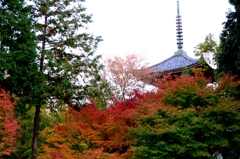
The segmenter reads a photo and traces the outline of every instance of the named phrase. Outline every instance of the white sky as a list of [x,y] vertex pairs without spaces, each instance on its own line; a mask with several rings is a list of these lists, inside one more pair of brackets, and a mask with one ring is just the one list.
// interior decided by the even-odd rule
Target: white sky
[[[89,31],[95,35],[101,35],[104,41],[100,43],[96,54],[101,54],[105,57],[118,56],[124,56],[131,53],[138,54],[145,57],[150,62],[154,64],[158,63],[171,56],[177,51],[176,38],[176,26],[177,4],[177,0],[86,0],[85,5],[87,8],[87,12],[93,14],[93,23],[89,25]],[[182,17],[183,35],[183,50],[186,51],[189,56],[194,57],[193,51],[195,46],[204,41],[205,36],[210,33],[214,34],[217,41],[219,39],[219,35],[223,27],[221,23],[227,20],[225,14],[231,7],[227,0],[179,0],[180,6],[180,13]]]

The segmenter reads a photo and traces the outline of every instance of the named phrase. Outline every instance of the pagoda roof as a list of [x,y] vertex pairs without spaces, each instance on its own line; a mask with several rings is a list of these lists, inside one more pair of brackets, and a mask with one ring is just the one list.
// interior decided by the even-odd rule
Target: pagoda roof
[[176,18],[177,36],[177,43],[178,49],[174,54],[174,55],[165,60],[150,67],[152,70],[153,68],[152,73],[172,73],[170,74],[180,73],[182,72],[184,68],[188,68],[201,66],[200,62],[200,58],[198,59],[196,59],[189,57],[183,49],[183,44],[182,25],[182,21],[179,9],[179,0],[177,2],[177,14]]
[[160,73],[161,72],[170,72],[178,70],[181,70],[185,68],[186,67],[192,67],[199,64],[200,59],[195,59],[190,57],[184,52],[183,52],[179,54],[176,54],[161,62],[150,67],[154,69],[153,72],[153,73],[156,72]]

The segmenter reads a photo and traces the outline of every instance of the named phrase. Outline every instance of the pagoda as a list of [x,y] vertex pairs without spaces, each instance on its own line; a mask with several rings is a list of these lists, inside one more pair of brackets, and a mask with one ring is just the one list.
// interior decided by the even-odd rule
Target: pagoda
[[178,50],[174,53],[174,55],[161,62],[150,67],[153,68],[153,72],[151,73],[157,73],[160,77],[167,74],[172,75],[181,75],[184,70],[185,69],[189,69],[195,67],[201,67],[200,59],[196,59],[189,57],[185,51],[183,49],[183,42],[182,21],[180,13],[179,5],[179,1],[177,1],[177,9],[176,24],[177,42],[177,46]]

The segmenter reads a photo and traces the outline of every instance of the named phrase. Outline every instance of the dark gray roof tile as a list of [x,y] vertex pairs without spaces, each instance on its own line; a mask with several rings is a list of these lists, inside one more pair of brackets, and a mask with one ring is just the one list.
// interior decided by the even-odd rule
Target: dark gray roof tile
[[155,68],[154,72],[168,72],[173,71],[179,69],[183,69],[185,67],[189,67],[194,65],[198,63],[199,61],[199,59],[194,59],[186,55],[188,54],[185,53],[181,53],[183,54],[178,54],[174,55],[167,59],[151,67],[151,68]]

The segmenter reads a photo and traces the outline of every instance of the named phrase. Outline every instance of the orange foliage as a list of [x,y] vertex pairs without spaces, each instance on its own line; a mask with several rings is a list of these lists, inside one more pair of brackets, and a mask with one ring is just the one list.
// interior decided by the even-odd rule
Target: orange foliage
[[43,133],[47,142],[46,144],[42,145],[43,151],[44,149],[44,154],[42,154],[37,158],[49,158],[53,159],[58,155],[59,159],[62,155],[66,158],[96,159],[95,158],[101,159],[105,159],[109,158],[114,159],[126,159],[131,157],[132,153],[130,144],[133,139],[132,136],[127,135],[130,128],[138,126],[138,120],[143,117],[147,114],[151,114],[157,111],[157,107],[151,107],[154,102],[152,104],[146,105],[144,103],[145,98],[154,98],[158,100],[158,95],[150,94],[143,96],[139,94],[135,90],[135,98],[124,101],[126,102],[121,102],[115,101],[115,105],[111,107],[104,111],[99,110],[93,103],[83,108],[78,112],[69,107],[67,118],[67,122],[63,124],[56,125],[52,128],[45,129]]
[[[170,112],[180,108],[171,106],[166,106],[166,100],[179,102],[176,94],[179,89],[184,97],[180,99],[184,99],[186,94],[189,93],[195,97],[199,97],[199,101],[209,102],[210,104],[213,100],[212,91],[205,91],[209,94],[205,94],[200,90],[205,90],[205,88],[207,81],[203,76],[198,76],[194,77],[190,76],[182,76],[173,80],[162,80],[159,89],[156,93],[148,93],[143,95],[135,91],[135,97],[124,101],[124,102],[115,101],[115,104],[104,111],[98,109],[95,104],[90,104],[84,107],[78,112],[69,107],[67,112],[66,119],[67,117],[66,123],[56,125],[52,128],[46,128],[42,134],[45,138],[46,143],[42,145],[44,152],[37,158],[50,158],[48,159],[60,158],[101,159],[130,159],[133,152],[131,145],[135,137],[129,134],[129,129],[136,127],[140,124],[141,119],[147,117],[156,113],[159,109]],[[205,96],[208,100],[205,100]],[[196,95],[192,93],[197,93]]]

